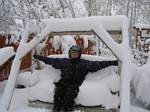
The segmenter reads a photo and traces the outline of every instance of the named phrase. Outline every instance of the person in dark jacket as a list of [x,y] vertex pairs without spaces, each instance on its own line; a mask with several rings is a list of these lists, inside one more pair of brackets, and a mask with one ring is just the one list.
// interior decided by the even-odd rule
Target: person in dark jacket
[[71,58],[53,58],[45,57],[37,55],[33,55],[35,56],[33,57],[42,61],[46,64],[52,65],[54,68],[62,70],[61,71],[61,77],[59,81],[55,83],[55,87],[54,102],[54,106],[53,111],[56,112],[64,111],[65,112],[69,112],[74,110],[75,102],[75,98],[77,97],[79,90],[79,88],[83,82],[88,72],[95,72],[109,66],[116,66],[118,65],[118,61],[117,60],[113,61],[90,61],[79,58],[81,57],[81,49],[79,46],[75,45],[74,45],[70,48],[69,53],[69,57]]

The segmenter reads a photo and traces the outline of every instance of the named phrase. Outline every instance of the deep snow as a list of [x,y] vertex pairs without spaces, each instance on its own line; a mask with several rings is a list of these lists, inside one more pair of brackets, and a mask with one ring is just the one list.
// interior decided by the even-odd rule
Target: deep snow
[[[19,84],[23,84],[29,87],[22,89],[15,89],[15,90],[11,104],[10,109],[11,111],[14,110],[14,112],[42,112],[46,112],[49,110],[44,109],[40,109],[32,108],[28,107],[28,99],[33,100],[39,99],[39,100],[48,102],[52,102],[53,100],[53,93],[54,87],[53,82],[59,80],[59,76],[60,72],[59,70],[55,69],[51,66],[43,64],[45,68],[41,70],[35,70],[31,75],[31,72],[20,73],[17,82]],[[86,78],[86,79],[83,84],[80,88],[80,92],[77,99],[76,98],[76,102],[85,105],[93,105],[102,104],[107,108],[105,109],[114,108],[120,103],[117,95],[114,95],[114,96],[110,94],[110,88],[114,91],[118,91],[120,83],[120,79],[118,75],[116,73],[118,68],[114,67],[109,67],[107,68],[94,73],[89,73]],[[139,98],[140,96],[144,98],[143,100],[145,101],[149,101],[148,93],[148,88],[146,93],[143,89],[143,87],[145,88],[149,87],[149,83],[146,82],[148,81],[143,80],[144,77],[138,77],[138,81],[137,79],[136,81],[144,82],[142,83],[135,82],[135,85],[137,85],[136,91]],[[111,58],[106,57],[94,56],[82,55],[82,58],[85,59],[93,61],[100,60],[98,61],[105,60],[115,60],[115,58],[111,57]],[[145,66],[139,68],[140,72],[141,70],[143,74],[142,76],[149,77],[149,65]],[[131,112],[149,112],[146,110],[142,109],[138,107],[132,106],[131,108]],[[6,83],[6,81],[0,83],[0,97]],[[49,57],[56,58],[54,57],[61,58],[66,58],[69,56],[67,55],[52,55]],[[79,112],[81,111],[76,111]]]

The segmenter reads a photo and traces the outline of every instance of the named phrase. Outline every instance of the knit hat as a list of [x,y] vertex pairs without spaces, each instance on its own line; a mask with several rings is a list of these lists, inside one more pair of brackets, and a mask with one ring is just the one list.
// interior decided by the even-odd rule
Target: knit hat
[[69,50],[69,54],[68,52],[70,59],[71,57],[71,53],[74,52],[78,52],[79,53],[79,57],[78,58],[82,57],[81,56],[81,50],[80,46],[76,45],[75,45],[71,46],[71,48]]

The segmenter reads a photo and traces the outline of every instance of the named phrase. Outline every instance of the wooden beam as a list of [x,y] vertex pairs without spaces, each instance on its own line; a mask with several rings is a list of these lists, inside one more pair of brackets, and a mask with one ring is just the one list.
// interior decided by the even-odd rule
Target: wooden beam
[[[54,32],[50,33],[54,36],[55,35],[61,35],[59,36],[66,35],[94,35],[94,32],[90,31],[64,31],[62,32]],[[116,34],[121,35],[121,31],[108,31],[108,33],[112,34]]]

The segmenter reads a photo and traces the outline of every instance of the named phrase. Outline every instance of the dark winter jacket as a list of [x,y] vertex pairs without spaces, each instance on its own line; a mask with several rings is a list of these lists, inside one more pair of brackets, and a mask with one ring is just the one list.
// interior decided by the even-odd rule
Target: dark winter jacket
[[118,61],[117,60],[115,61],[90,61],[82,59],[77,59],[77,60],[65,58],[50,58],[41,56],[37,56],[37,55],[34,57],[42,61],[46,64],[52,65],[54,68],[62,70],[61,71],[61,78],[56,84],[56,85],[59,84],[64,85],[68,84],[73,86],[77,85],[75,86],[80,86],[84,80],[86,76],[88,73],[89,72],[95,72],[102,69],[107,67],[110,66],[116,66],[118,65]]

